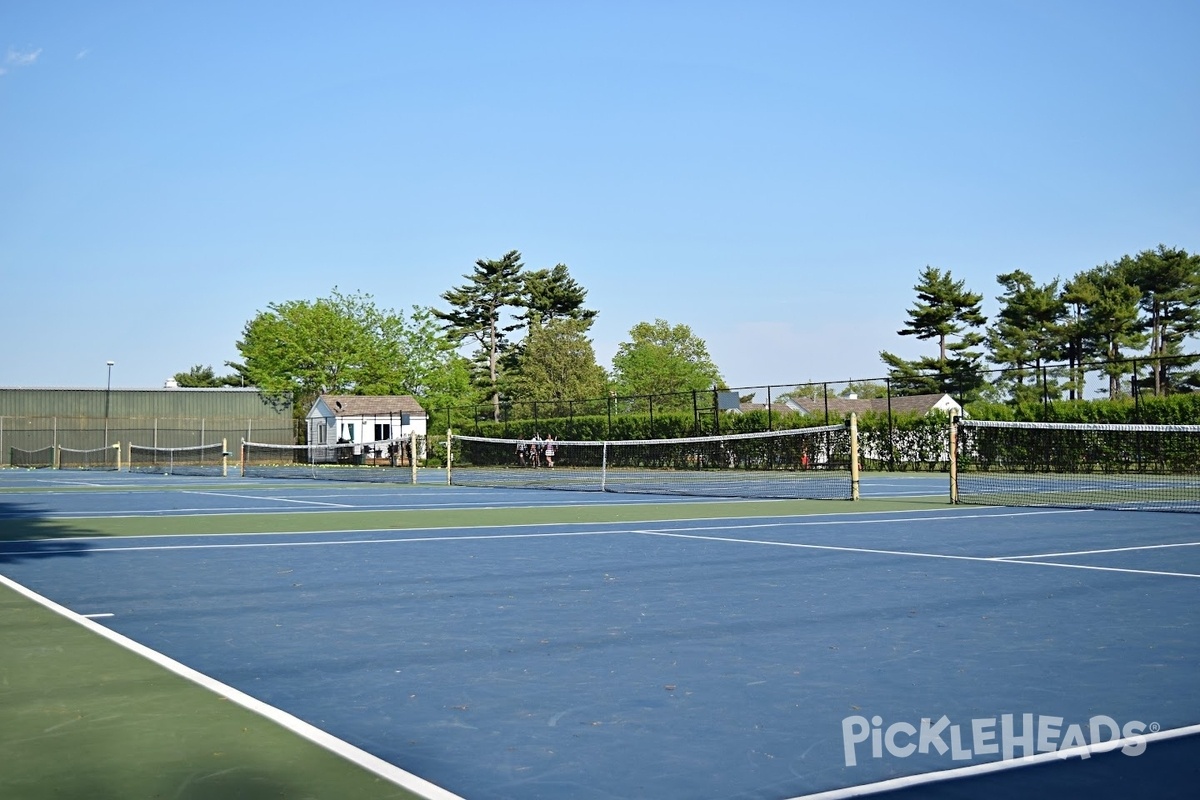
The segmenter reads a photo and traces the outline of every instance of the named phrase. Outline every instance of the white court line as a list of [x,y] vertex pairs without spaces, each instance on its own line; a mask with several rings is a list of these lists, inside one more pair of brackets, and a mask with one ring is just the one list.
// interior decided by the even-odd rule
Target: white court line
[[1184,543],[1173,543],[1133,546],[1114,548],[1085,550],[1023,555],[1006,556],[1003,558],[1011,560],[1045,558],[1125,552],[1182,547],[1191,547],[1200,546],[1200,542],[1186,542]]
[[[916,552],[828,545],[821,545],[728,537],[722,537],[681,533],[668,530],[638,530],[633,532],[646,535],[688,539],[804,549],[882,555],[991,563],[1021,564],[1031,566],[1040,566],[1174,577],[1200,578],[1200,574],[1094,566],[1042,561],[1026,561],[1001,557],[986,557]],[[746,526],[751,527],[767,527],[763,526]]]
[[999,562],[1018,564],[1039,565],[1070,569],[1076,569],[1096,571],[1174,577],[1200,578],[1200,574],[1138,569],[1075,564],[1059,562],[1041,561],[1027,561],[1011,558],[1001,557],[992,560]]
[[63,480],[39,479],[37,483],[45,483],[54,485],[73,486],[81,486],[93,488],[97,488],[115,486],[123,486],[119,484],[111,484],[99,483],[75,480]]
[[286,712],[214,679],[66,608],[0,574],[0,583],[61,616],[179,676],[270,720],[297,735],[340,756],[350,762],[427,800],[463,800],[463,798],[356,747]]
[[284,503],[293,503],[326,507],[349,508],[356,508],[356,506],[348,504],[307,500],[301,500],[289,498],[279,498],[221,492],[215,492],[192,490],[183,490],[182,494],[190,494],[238,499],[246,499]]
[[1200,734],[1200,724],[1149,733],[1138,736],[1072,747],[1015,758],[890,779],[878,782],[794,797],[788,800],[842,800],[952,780],[1067,760],[1073,757],[1086,758],[1093,754],[1119,749],[1129,745],[1138,746],[1142,741],[1148,746],[1156,742]]
[[[513,534],[376,538],[330,541],[246,542],[223,542],[208,544],[180,544],[90,548],[86,551],[89,555],[101,553],[123,552],[239,549],[251,549],[297,547],[319,547],[353,545],[416,543],[545,538],[638,533],[630,530],[600,530],[596,531],[578,531]],[[62,553],[80,553],[78,549],[62,548],[38,549],[38,556]],[[0,555],[15,556],[29,553],[22,551],[0,551]]]

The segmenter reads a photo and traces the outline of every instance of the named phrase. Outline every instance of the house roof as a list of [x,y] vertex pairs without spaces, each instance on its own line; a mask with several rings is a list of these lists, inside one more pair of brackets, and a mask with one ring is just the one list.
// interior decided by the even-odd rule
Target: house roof
[[392,396],[330,395],[321,395],[317,402],[323,402],[330,411],[339,416],[381,416],[391,414],[407,414],[411,416],[425,416],[426,412],[415,398],[409,395]]
[[[785,414],[796,413],[796,409],[784,403],[771,403],[770,408],[771,414]],[[754,402],[743,402],[738,406],[741,412],[759,411],[767,409],[767,404]]]
[[[841,415],[852,413],[861,414],[866,412],[887,413],[889,408],[889,398],[856,399],[831,396],[827,400],[830,413]],[[893,414],[917,413],[923,415],[930,413],[943,399],[948,398],[947,394],[925,394],[908,396],[893,396],[890,401],[890,407]],[[792,401],[810,414],[824,413],[827,402],[823,399],[796,399]]]

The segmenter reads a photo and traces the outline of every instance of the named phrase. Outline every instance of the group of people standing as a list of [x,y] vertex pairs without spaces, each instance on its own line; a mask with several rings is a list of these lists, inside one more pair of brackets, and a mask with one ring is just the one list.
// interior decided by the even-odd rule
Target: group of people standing
[[557,450],[556,442],[551,434],[544,440],[536,433],[531,441],[518,441],[516,448],[518,463],[522,466],[530,466],[539,467],[544,462],[547,467],[553,468],[555,455]]

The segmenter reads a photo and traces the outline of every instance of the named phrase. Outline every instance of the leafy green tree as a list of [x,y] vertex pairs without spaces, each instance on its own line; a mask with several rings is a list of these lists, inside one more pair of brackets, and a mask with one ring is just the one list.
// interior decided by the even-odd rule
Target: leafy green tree
[[917,293],[917,301],[908,311],[908,322],[897,334],[938,341],[938,356],[909,361],[886,351],[880,353],[881,358],[889,368],[889,378],[897,392],[907,394],[946,392],[970,399],[983,383],[980,352],[970,349],[983,343],[985,337],[974,329],[984,326],[987,320],[980,310],[983,296],[964,289],[964,281],[954,281],[951,272],[927,266],[921,273],[914,289]]
[[243,386],[243,379],[237,373],[224,376],[217,376],[212,366],[208,365],[195,365],[187,372],[176,373],[173,377],[176,385],[183,388],[214,388],[228,386]]
[[886,398],[888,393],[887,387],[885,384],[868,381],[860,381],[862,382],[851,381],[848,385],[839,392],[838,396],[845,398],[853,395],[860,399],[875,399]]
[[1036,401],[1043,390],[1051,399],[1060,396],[1057,370],[1046,370],[1045,385],[1040,385],[1043,365],[1061,359],[1064,351],[1064,322],[1067,312],[1066,304],[1061,296],[1058,279],[1043,285],[1036,284],[1031,275],[1021,270],[998,275],[997,280],[1006,291],[999,297],[1001,308],[993,324],[988,330],[988,342],[991,352],[991,361],[1007,369],[995,382],[1000,387],[1009,389],[1015,402]]
[[[604,369],[597,364],[593,345],[586,335],[590,320],[563,317],[547,321],[532,329],[525,340],[513,388],[513,396],[529,401],[565,404],[567,400],[600,398],[605,395],[607,388],[607,376]],[[553,413],[566,413],[560,410]]]
[[423,404],[465,390],[465,360],[455,352],[455,345],[441,334],[429,310],[414,306],[411,320],[391,310],[380,309],[370,294],[343,294],[335,288],[329,298],[273,303],[246,324],[237,346],[244,361],[230,364],[247,382],[260,388],[269,397],[294,399],[298,415],[304,413],[320,393],[370,394],[414,394]]
[[373,311],[373,302],[365,294],[344,295],[335,288],[330,298],[272,303],[244,326],[242,339],[236,344],[243,361],[230,363],[239,373],[269,396],[293,398],[298,407],[306,407],[321,393],[351,393],[357,388],[364,361],[369,360],[369,336],[362,320],[368,311]]
[[691,406],[691,400],[682,394],[723,385],[723,379],[708,353],[706,343],[683,324],[671,325],[666,320],[658,319],[653,323],[640,322],[630,330],[630,341],[621,343],[612,361],[614,391],[623,396],[656,396],[655,404],[668,408],[673,405],[681,408]]
[[1149,337],[1149,357],[1154,360],[1153,387],[1155,395],[1167,392],[1170,386],[1169,369],[1181,370],[1195,363],[1196,359],[1167,358],[1182,352],[1185,340],[1200,331],[1200,255],[1189,255],[1185,250],[1165,247],[1161,243],[1157,249],[1143,251],[1128,262],[1126,278],[1141,291],[1140,307],[1149,315],[1144,324]]
[[451,289],[440,296],[451,306],[448,312],[434,309],[432,313],[443,322],[443,329],[451,339],[460,345],[468,341],[476,342],[475,362],[479,375],[478,383],[488,391],[493,407],[494,421],[500,421],[501,400],[500,394],[502,359],[510,344],[506,336],[521,325],[505,323],[506,309],[520,305],[523,283],[521,255],[514,249],[497,260],[477,260],[473,273],[466,275],[469,283]]

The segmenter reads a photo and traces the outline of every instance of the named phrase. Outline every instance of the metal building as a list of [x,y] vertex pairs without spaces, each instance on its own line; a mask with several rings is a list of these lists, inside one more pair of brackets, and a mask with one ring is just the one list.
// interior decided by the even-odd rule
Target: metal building
[[275,403],[267,399],[255,388],[219,388],[104,389],[0,388],[0,466],[14,464],[13,449],[31,451],[49,447],[68,447],[82,450],[110,446],[116,443],[163,447],[184,447],[225,442],[235,451],[242,438],[273,444],[291,444],[296,441],[292,402]]

